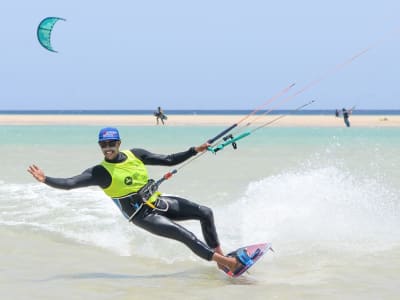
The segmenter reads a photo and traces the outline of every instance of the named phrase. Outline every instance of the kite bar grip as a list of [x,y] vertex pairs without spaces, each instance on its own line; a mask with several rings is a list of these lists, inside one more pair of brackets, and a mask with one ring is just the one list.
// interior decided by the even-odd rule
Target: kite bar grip
[[207,143],[211,144],[215,142],[218,139],[230,131],[238,125],[239,124],[234,124],[228,128],[224,130],[216,136],[215,137],[208,140]]
[[233,137],[229,139],[223,143],[215,147],[208,147],[207,150],[215,154],[217,152],[221,150],[226,146],[230,144],[232,144],[232,145],[237,141],[251,134],[251,132],[245,132],[240,135],[236,137],[233,138]]

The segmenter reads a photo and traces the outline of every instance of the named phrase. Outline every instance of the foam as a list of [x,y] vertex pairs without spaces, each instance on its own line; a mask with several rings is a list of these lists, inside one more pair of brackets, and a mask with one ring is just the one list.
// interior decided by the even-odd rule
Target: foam
[[236,239],[243,244],[252,242],[269,241],[281,243],[288,242],[309,243],[344,244],[358,247],[361,243],[371,245],[375,244],[386,245],[400,243],[400,209],[398,192],[389,189],[382,183],[373,178],[368,179],[356,177],[344,170],[334,166],[311,169],[307,168],[301,168],[265,178],[255,182],[250,183],[244,195],[236,202],[231,204],[229,213],[235,213],[235,222],[238,226],[233,226],[231,234],[238,230]]

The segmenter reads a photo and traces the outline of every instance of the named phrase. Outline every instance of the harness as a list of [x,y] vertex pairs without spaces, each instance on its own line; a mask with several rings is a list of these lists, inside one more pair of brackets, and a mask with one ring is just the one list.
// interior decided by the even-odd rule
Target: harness
[[153,179],[149,179],[148,181],[139,191],[120,198],[111,198],[117,205],[123,213],[126,218],[131,221],[144,206],[147,206],[154,210],[166,211],[168,208],[168,204],[165,209],[161,209],[157,208],[155,204],[161,194],[161,193],[157,191],[158,187],[157,183]]

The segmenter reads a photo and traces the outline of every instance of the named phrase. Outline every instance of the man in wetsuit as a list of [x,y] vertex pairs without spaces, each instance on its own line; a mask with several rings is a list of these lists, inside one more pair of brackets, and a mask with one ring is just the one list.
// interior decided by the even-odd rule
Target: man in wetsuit
[[348,127],[350,127],[349,115],[352,113],[352,110],[347,110],[344,108],[343,107],[342,112],[343,116],[345,125]]
[[[220,268],[226,267],[233,271],[242,266],[236,258],[224,256],[220,246],[215,226],[213,214],[211,209],[177,196],[163,195],[154,188],[154,181],[149,179],[145,165],[154,165],[171,166],[181,163],[195,155],[206,150],[209,144],[205,143],[197,147],[192,147],[186,151],[168,155],[155,154],[140,148],[134,148],[129,150],[119,151],[121,140],[117,128],[108,127],[100,130],[98,142],[105,159],[99,164],[86,170],[79,175],[69,178],[57,178],[46,176],[42,170],[35,165],[29,166],[28,171],[35,179],[52,187],[66,190],[76,188],[92,186],[99,186],[116,204],[127,219],[134,224],[154,234],[179,241],[185,244],[198,256],[209,261],[215,261]],[[205,243],[184,227],[175,222],[193,219],[200,221]]]

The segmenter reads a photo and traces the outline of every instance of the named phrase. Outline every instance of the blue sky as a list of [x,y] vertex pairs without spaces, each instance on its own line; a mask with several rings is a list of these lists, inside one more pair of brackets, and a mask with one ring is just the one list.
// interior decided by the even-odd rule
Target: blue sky
[[[71,0],[43,1],[13,0],[0,3],[0,32],[2,37],[0,61],[0,110],[17,109],[154,109],[160,105],[165,109],[253,109],[290,84],[296,82],[289,96],[365,48],[374,45],[369,51],[348,65],[292,99],[276,104],[276,108],[291,109],[311,100],[318,101],[310,108],[325,109],[355,106],[361,109],[400,109],[400,58],[400,23],[399,19],[400,1],[353,1],[349,0],[323,1],[217,1],[132,1]],[[58,53],[47,52],[36,40],[36,28],[40,21],[47,16],[58,16],[68,20],[55,24],[51,42]]]

